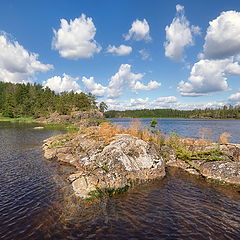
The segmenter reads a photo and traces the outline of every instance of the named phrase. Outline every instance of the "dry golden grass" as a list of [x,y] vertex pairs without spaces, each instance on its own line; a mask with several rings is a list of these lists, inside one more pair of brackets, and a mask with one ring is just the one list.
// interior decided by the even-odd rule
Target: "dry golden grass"
[[188,145],[201,146],[208,146],[209,144],[210,143],[206,140],[202,139],[196,139],[186,138],[182,138],[178,140],[184,144],[184,145]]
[[126,129],[128,133],[129,134],[136,137],[139,137],[140,132],[140,128],[141,124],[139,120],[134,120],[130,125],[130,127]]
[[99,140],[103,140],[106,144],[110,143],[114,138],[116,135],[121,134],[128,134],[143,140],[147,142],[151,142],[157,145],[161,144],[160,143],[160,135],[161,135],[160,131],[151,132],[148,128],[144,128],[141,124],[139,120],[136,120],[132,122],[130,126],[126,128],[106,122],[102,123],[97,127],[86,128],[85,131],[81,130],[81,132],[85,132],[85,133],[88,137],[92,137]]
[[111,124],[106,122],[105,123],[101,123],[98,131],[97,134],[101,137],[105,138],[106,141],[109,142],[112,140],[115,135],[123,133],[122,132],[122,130],[120,126]]
[[[99,125],[100,126],[87,128],[84,130],[86,135],[95,139],[100,140],[105,142],[105,144],[109,144],[113,140],[116,135],[121,134],[128,134],[143,140],[147,142],[150,142],[154,144],[159,147],[164,144],[174,147],[195,146],[207,146],[211,144],[208,140],[204,139],[206,134],[211,134],[211,130],[207,129],[202,130],[202,133],[205,134],[201,139],[182,138],[176,135],[171,136],[167,136],[157,130],[153,131],[147,128],[142,126],[139,120],[134,120],[129,127],[123,127],[108,122],[104,122]],[[224,133],[221,141],[226,142],[229,136]]]
[[220,140],[220,144],[228,144],[229,143],[228,140],[231,135],[227,132],[225,132],[221,134],[220,137],[219,142]]
[[98,127],[91,127],[87,128],[84,130],[85,134],[89,137],[93,137],[99,139],[97,140],[102,140],[106,143],[108,143],[112,141],[115,135],[124,133],[124,129],[123,129],[118,125],[114,125],[110,123],[106,122],[103,122],[105,123],[101,123]]

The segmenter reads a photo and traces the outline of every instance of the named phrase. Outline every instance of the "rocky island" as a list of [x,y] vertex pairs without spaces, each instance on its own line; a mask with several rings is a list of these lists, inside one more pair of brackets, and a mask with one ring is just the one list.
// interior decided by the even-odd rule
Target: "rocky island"
[[163,178],[166,173],[165,168],[178,167],[190,173],[209,179],[215,180],[229,184],[240,185],[240,144],[222,144],[214,143],[201,139],[185,139],[174,136],[163,136],[160,132],[142,128],[136,122],[128,128],[125,128],[105,122],[97,126],[86,127],[86,123],[79,127],[79,131],[52,137],[44,141],[43,149],[45,157],[50,160],[56,160],[63,164],[68,164],[75,167],[75,171],[68,176],[68,180],[72,187],[76,196],[86,199],[93,200],[101,197],[105,195],[112,195],[126,191],[134,184],[155,179]]

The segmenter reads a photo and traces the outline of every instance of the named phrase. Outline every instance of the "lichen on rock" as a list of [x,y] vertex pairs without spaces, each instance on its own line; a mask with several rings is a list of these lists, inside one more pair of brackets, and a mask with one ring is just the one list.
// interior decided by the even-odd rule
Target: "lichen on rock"
[[[136,137],[125,134],[117,134],[110,143],[106,145],[106,143],[102,141],[98,141],[90,137],[83,134],[76,133],[72,138],[70,138],[61,145],[57,145],[52,137],[44,143],[45,157],[55,159],[62,162],[66,162],[76,167],[76,172],[68,177],[68,178],[76,195],[82,198],[88,198],[90,192],[100,189],[112,189],[111,192],[118,192],[117,189],[127,189],[132,181],[145,181],[164,177],[165,173],[165,169],[164,162],[162,158],[154,145],[146,142]],[[51,148],[54,144],[56,148]]]
[[217,161],[215,162],[209,162],[205,163],[200,167],[200,171],[203,176],[207,178],[216,180],[227,183],[240,185],[240,162],[226,162],[228,161],[221,162]]

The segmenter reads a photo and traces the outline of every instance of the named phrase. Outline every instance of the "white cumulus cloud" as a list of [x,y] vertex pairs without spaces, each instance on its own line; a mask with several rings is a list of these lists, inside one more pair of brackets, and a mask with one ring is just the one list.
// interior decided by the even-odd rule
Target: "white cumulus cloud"
[[238,62],[231,62],[226,66],[225,71],[226,74],[235,75],[240,75],[240,66]]
[[132,51],[132,47],[124,45],[121,45],[118,47],[110,45],[109,45],[107,49],[108,54],[109,53],[112,53],[117,55],[120,56],[129,55]]
[[64,77],[59,76],[55,76],[43,82],[43,85],[44,87],[48,87],[52,90],[58,93],[64,92],[65,91],[69,92],[72,91],[77,92],[81,92],[79,84],[76,82],[80,79],[78,77],[74,78],[64,73],[63,76]]
[[143,19],[143,21],[136,19],[132,24],[132,25],[127,34],[124,35],[125,40],[129,40],[132,39],[138,41],[143,40],[147,41],[151,40],[150,33],[150,28],[148,23],[146,19]]
[[88,58],[92,57],[95,53],[99,53],[101,49],[99,45],[94,39],[96,32],[96,28],[91,18],[87,17],[83,14],[78,18],[76,18],[68,23],[68,21],[64,19],[61,19],[61,26],[58,30],[54,30],[54,36],[53,40],[52,45],[54,49],[59,51],[60,55],[65,58],[71,59]]
[[94,95],[100,97],[104,95],[107,91],[107,87],[105,87],[100,84],[95,82],[94,77],[90,77],[90,78],[83,77],[82,80],[87,91],[91,92]]
[[155,81],[151,81],[146,85],[144,85],[141,81],[144,75],[140,73],[136,74],[131,72],[131,65],[127,64],[122,64],[119,69],[117,73],[111,77],[108,88],[109,97],[112,98],[116,98],[122,95],[123,90],[127,87],[131,89],[132,91],[145,90],[152,90],[160,87],[161,83]]
[[38,72],[45,72],[53,68],[53,66],[49,64],[45,64],[41,63],[38,59],[38,54],[29,52],[22,46],[16,41],[12,41],[7,37],[6,33],[1,33],[0,36],[0,81],[17,83],[20,82],[30,82],[32,78]]
[[[215,19],[209,22],[209,26],[205,37],[205,41],[203,49],[203,53],[198,54],[200,61],[194,64],[188,82],[180,81],[178,89],[181,94],[187,96],[197,96],[206,95],[212,92],[216,92],[229,90],[227,79],[228,75],[240,75],[239,55],[240,53],[240,13],[235,11],[226,11],[228,12],[223,12]],[[231,100],[232,96],[228,99]]]
[[180,61],[184,60],[184,56],[183,52],[185,47],[193,45],[193,34],[200,34],[200,28],[197,26],[190,26],[189,22],[186,18],[184,14],[184,7],[180,5],[176,5],[176,9],[177,13],[170,26],[166,26],[165,30],[166,32],[166,42],[164,43],[165,51],[165,56],[170,58],[176,61]]
[[230,100],[230,102],[240,102],[240,92],[230,95],[231,96],[227,99]]
[[117,98],[123,95],[125,91],[130,90],[135,92],[142,91],[147,91],[156,89],[160,87],[162,83],[155,81],[149,81],[146,85],[142,83],[142,80],[144,76],[144,74],[140,73],[133,73],[131,70],[131,65],[127,64],[121,64],[118,71],[109,79],[108,85],[104,86],[101,84],[96,82],[93,77],[88,78],[83,76],[82,81],[84,85],[86,91],[88,91],[97,96],[100,97],[107,95],[109,101],[114,101],[113,99]]
[[240,53],[240,13],[235,11],[227,11],[221,13],[217,18],[209,22],[209,25],[205,39],[204,50],[204,58],[211,58],[215,59],[220,58],[226,58]]
[[134,84],[133,85],[132,89],[136,91],[141,90],[153,90],[159,88],[161,85],[162,84],[156,81],[151,81],[146,85],[145,86],[142,82],[138,81]]
[[207,95],[208,93],[229,90],[226,75],[229,74],[240,74],[240,66],[237,62],[233,62],[233,58],[226,59],[222,59],[214,60],[203,59],[193,65],[190,76],[188,79],[188,82],[181,81],[178,88],[179,92],[183,95],[188,96],[198,96]]

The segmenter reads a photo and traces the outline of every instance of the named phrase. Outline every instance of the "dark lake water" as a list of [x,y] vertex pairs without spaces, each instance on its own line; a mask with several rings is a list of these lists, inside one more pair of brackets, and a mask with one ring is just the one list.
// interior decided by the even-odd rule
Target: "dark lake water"
[[61,133],[60,131],[40,130],[33,130],[33,124],[13,124],[0,122],[0,239],[6,240],[23,239],[127,239],[217,239],[239,239],[240,233],[240,189],[206,182],[202,179],[177,170],[171,170],[164,179],[134,187],[129,192],[103,201],[95,205],[84,205],[72,196],[61,174],[65,173],[57,164],[44,159],[41,150],[42,140],[53,135]]
[[[158,126],[160,130],[167,134],[176,133],[182,137],[193,138],[197,138],[201,137],[201,129],[206,129],[211,130],[205,134],[207,138],[209,138],[214,141],[218,141],[220,135],[224,132],[230,133],[231,137],[229,138],[229,142],[234,143],[240,143],[240,119],[236,120],[214,119],[216,120],[208,119],[167,119],[156,119],[158,122]],[[140,120],[143,126],[149,127],[151,119],[141,119],[119,118],[110,119],[115,123],[119,124],[123,126],[129,126],[133,120]]]

